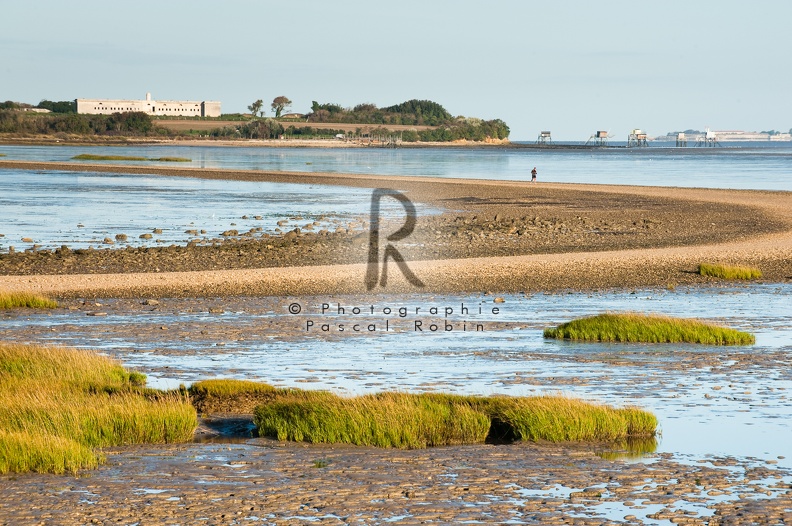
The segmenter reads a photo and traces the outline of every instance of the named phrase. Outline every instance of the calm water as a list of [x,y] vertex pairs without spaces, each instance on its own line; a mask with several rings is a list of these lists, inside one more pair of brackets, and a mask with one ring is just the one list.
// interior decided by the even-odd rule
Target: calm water
[[[67,245],[74,248],[100,247],[104,238],[122,234],[129,236],[122,245],[186,244],[192,238],[213,239],[232,228],[242,233],[255,229],[270,233],[279,228],[278,221],[289,221],[280,227],[285,231],[309,225],[316,230],[348,225],[357,218],[367,218],[371,196],[369,190],[318,185],[213,180],[173,177],[46,171],[5,170],[0,168],[0,240],[0,253],[13,245],[18,251],[36,243],[46,249]],[[385,215],[402,212],[399,204],[392,200],[382,200],[382,211]],[[149,233],[156,228],[163,230],[149,241],[140,239],[140,234]],[[434,214],[437,210],[418,204],[419,215]],[[33,243],[20,242],[22,238],[31,238]]]
[[128,147],[38,146],[0,146],[0,153],[5,153],[8,159],[50,161],[66,161],[81,153],[151,157],[174,156],[193,159],[191,163],[176,163],[180,166],[220,168],[399,175],[421,175],[445,177],[515,180],[529,180],[532,167],[537,166],[540,181],[587,183],[782,190],[792,190],[792,143],[727,144],[720,148],[672,148],[668,147],[588,149],[584,150],[490,149],[381,149],[338,149],[300,148],[153,146]]

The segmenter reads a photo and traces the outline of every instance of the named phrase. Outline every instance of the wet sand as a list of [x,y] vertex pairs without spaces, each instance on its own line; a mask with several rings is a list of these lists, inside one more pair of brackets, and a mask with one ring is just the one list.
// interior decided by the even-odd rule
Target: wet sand
[[792,492],[771,463],[715,458],[688,466],[663,455],[649,462],[609,461],[581,448],[519,443],[506,446],[469,446],[406,451],[344,446],[317,446],[253,439],[243,444],[202,444],[121,448],[107,451],[108,464],[77,479],[42,475],[3,477],[0,493],[0,522],[7,524],[282,524],[380,524],[384,522],[458,524],[463,521],[482,523],[557,524],[639,524],[649,520],[668,520],[678,524],[782,524],[792,520],[789,504]]

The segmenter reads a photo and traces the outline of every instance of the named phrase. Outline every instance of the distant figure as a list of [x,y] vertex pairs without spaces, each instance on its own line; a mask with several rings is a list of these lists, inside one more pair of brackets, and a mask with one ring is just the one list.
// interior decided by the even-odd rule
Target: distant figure
[[534,167],[531,172],[531,183],[536,182],[537,178],[537,171],[536,167]]

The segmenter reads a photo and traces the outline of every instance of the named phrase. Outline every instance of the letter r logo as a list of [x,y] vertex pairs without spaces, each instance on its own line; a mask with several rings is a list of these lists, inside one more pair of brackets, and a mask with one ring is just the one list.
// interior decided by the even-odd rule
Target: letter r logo
[[394,260],[409,283],[417,287],[423,287],[424,283],[410,270],[404,258],[392,244],[388,243],[384,251],[381,278],[379,270],[379,236],[380,202],[383,197],[389,196],[399,201],[405,209],[406,217],[404,225],[398,230],[387,237],[387,241],[397,241],[408,237],[414,230],[416,223],[416,210],[412,202],[403,194],[395,190],[378,188],[373,191],[371,202],[370,233],[367,271],[365,279],[367,290],[371,290],[376,287],[378,282],[384,288],[387,283],[387,269],[388,257]]

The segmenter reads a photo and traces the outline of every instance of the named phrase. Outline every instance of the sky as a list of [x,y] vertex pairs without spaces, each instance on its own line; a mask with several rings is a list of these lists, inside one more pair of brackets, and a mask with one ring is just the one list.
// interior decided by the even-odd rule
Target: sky
[[440,103],[453,115],[503,120],[510,126],[512,141],[534,141],[541,130],[550,130],[554,140],[586,140],[595,130],[607,130],[620,141],[635,127],[653,136],[688,129],[763,131],[773,129],[786,132],[792,127],[792,48],[788,29],[792,16],[792,3],[787,0],[735,1],[652,1],[414,0],[375,2],[368,0],[293,0],[280,2],[257,0],[113,0],[38,0],[34,2],[3,2],[0,38],[0,99],[36,104],[41,100],[72,100],[77,98],[142,99],[148,91],[155,100],[220,100],[223,113],[245,112],[255,99],[264,99],[266,109],[274,97],[284,95],[293,101],[291,112],[309,112],[312,101],[351,107],[365,102],[384,107],[412,99],[428,99]]

